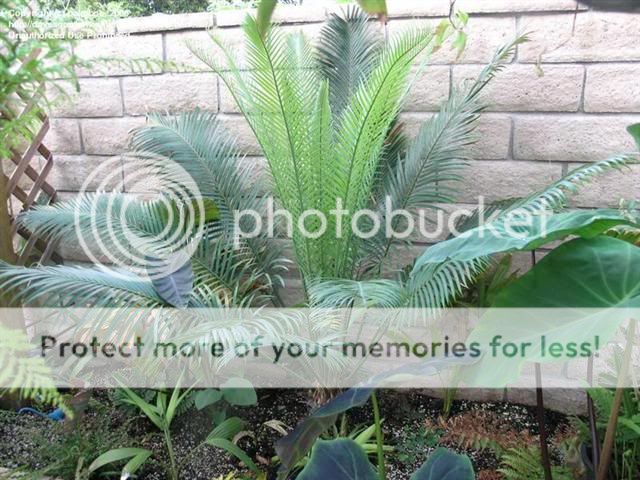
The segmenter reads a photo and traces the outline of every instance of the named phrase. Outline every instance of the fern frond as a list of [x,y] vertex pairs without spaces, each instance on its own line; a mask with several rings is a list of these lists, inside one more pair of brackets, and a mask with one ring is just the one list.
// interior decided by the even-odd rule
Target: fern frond
[[[510,449],[502,456],[502,467],[497,470],[504,476],[505,480],[528,480],[544,478],[544,473],[541,461],[541,455],[539,447],[527,447]],[[573,474],[569,469],[562,467],[552,466],[553,478],[559,480],[570,480],[575,478]]]
[[60,407],[68,414],[70,413],[63,400],[62,395],[58,392],[52,379],[51,371],[46,365],[41,357],[31,355],[34,346],[30,344],[24,332],[14,329],[10,329],[0,324],[0,363],[2,367],[0,371],[0,388],[10,393],[16,392],[23,398],[37,400],[52,405]]

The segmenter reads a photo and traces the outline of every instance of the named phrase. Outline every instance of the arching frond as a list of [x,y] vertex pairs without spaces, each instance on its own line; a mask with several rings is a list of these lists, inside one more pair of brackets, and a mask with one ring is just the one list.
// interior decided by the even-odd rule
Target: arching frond
[[337,119],[340,115],[362,82],[366,80],[379,61],[382,48],[382,36],[376,29],[375,25],[369,22],[369,16],[354,6],[350,6],[341,14],[332,13],[322,28],[317,44],[316,55],[320,73],[329,83],[330,101],[332,112]]
[[0,290],[6,293],[16,305],[27,305],[55,307],[112,307],[119,306],[142,307],[159,307],[165,304],[157,294],[149,282],[123,270],[112,270],[81,267],[59,266],[44,266],[32,268],[18,267],[0,261]]
[[[469,158],[469,148],[477,139],[474,133],[481,112],[485,106],[480,97],[480,93],[493,77],[504,67],[504,63],[513,53],[517,45],[527,40],[526,36],[522,36],[498,49],[490,63],[485,66],[475,81],[462,90],[454,90],[439,112],[422,126],[417,136],[409,145],[407,153],[387,174],[377,201],[377,207],[382,219],[386,219],[387,204],[389,211],[400,210],[415,213],[429,209],[436,211],[438,204],[455,201],[456,185],[461,179],[461,172]],[[378,236],[361,243],[362,252],[361,269],[368,270],[383,263],[394,241],[392,236],[386,235],[386,231],[381,231]],[[400,215],[390,220],[393,231],[404,231],[406,219]]]
[[[18,218],[18,223],[38,236],[54,242],[64,240],[66,244],[73,243],[87,249],[98,257],[106,251],[118,259],[129,260],[134,256],[131,252],[136,251],[143,255],[151,255],[169,251],[175,247],[170,240],[175,232],[184,227],[177,222],[169,226],[169,214],[167,204],[160,200],[140,200],[133,195],[118,193],[81,194],[72,199],[45,206],[38,206],[21,214]],[[180,216],[181,212],[177,212],[174,218]]]
[[194,296],[206,305],[247,306],[263,303],[269,299],[274,287],[272,279],[254,265],[251,253],[245,248],[234,249],[230,245],[220,241],[204,241],[199,246],[192,259],[192,264],[195,277],[194,288]]
[[[219,219],[208,227],[208,235],[223,237],[229,245],[236,240],[236,217],[238,212],[249,211],[261,213],[265,211],[265,199],[259,196],[262,191],[252,172],[255,166],[243,161],[237,153],[235,144],[217,119],[214,113],[197,110],[173,116],[152,115],[145,126],[135,130],[132,135],[131,146],[140,156],[138,161],[153,163],[154,156],[166,157],[180,165],[195,181],[203,197],[212,200],[219,212]],[[275,277],[284,271],[281,255],[277,248],[267,240],[263,232],[259,237],[242,239],[243,246],[246,250],[245,254],[251,254],[254,268]],[[245,227],[243,231],[252,230],[251,226],[244,225],[249,220],[243,216],[241,226]]]

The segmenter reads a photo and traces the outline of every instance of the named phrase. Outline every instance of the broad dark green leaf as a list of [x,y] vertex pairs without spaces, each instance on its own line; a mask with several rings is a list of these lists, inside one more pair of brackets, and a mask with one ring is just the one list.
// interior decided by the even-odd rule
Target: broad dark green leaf
[[221,390],[224,398],[229,404],[239,406],[249,406],[257,404],[257,394],[250,381],[240,378],[234,378],[229,380],[221,385]]
[[297,478],[299,480],[376,480],[377,476],[375,468],[369,461],[363,449],[354,441],[350,439],[338,439],[329,441],[320,440],[316,442],[309,461]]
[[[507,359],[500,357],[485,356],[480,362],[465,369],[464,380],[469,386],[492,385],[505,385],[517,379],[524,362],[553,362],[554,357],[540,355],[541,336],[545,336],[548,344],[553,341],[581,343],[594,340],[594,336],[599,335],[601,346],[615,333],[624,317],[614,315],[614,310],[591,310],[585,314],[583,309],[619,309],[640,307],[640,248],[624,241],[606,236],[600,236],[592,239],[576,239],[560,246],[545,257],[531,270],[500,293],[493,306],[481,320],[469,337],[468,342],[476,341],[485,347],[496,334],[502,335],[501,343],[513,342],[517,345],[527,342],[532,343],[526,356]],[[516,318],[499,310],[506,308],[513,309],[554,308],[567,309],[561,318],[542,317],[539,313],[523,311]]]
[[[638,225],[638,219],[634,221],[618,210],[603,209],[590,211],[571,211],[552,215],[523,217],[516,215],[512,218],[488,223],[468,231],[456,237],[437,244],[431,247],[417,259],[414,271],[428,264],[442,262],[447,260],[466,261],[495,254],[534,250],[548,243],[562,239],[572,235],[587,238],[592,238],[617,225]],[[520,220],[528,224],[519,225]]]
[[469,458],[465,455],[457,454],[444,448],[437,448],[434,452],[422,466],[411,476],[411,480],[474,480],[475,478],[473,467]]
[[188,303],[193,288],[194,278],[191,262],[187,261],[181,266],[173,271],[164,275],[157,274],[157,272],[162,270],[167,263],[162,260],[148,257],[150,263],[151,281],[156,293],[167,303],[175,307],[185,307]]
[[209,389],[196,392],[194,399],[195,405],[198,410],[201,410],[220,401],[223,397],[223,393],[219,390],[215,389]]
[[309,451],[318,437],[328,429],[336,420],[338,415],[356,407],[363,406],[368,400],[376,387],[387,381],[392,381],[395,376],[429,376],[434,375],[450,367],[474,363],[477,359],[467,357],[457,358],[436,358],[402,367],[376,375],[358,387],[347,390],[313,412],[311,416],[304,420],[288,435],[277,442],[275,448],[284,469],[292,469]]

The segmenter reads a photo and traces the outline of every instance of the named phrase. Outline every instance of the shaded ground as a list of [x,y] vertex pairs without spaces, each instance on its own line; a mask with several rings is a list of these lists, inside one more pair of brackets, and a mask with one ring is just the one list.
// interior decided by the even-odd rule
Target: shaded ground
[[[494,472],[498,465],[496,451],[538,442],[535,409],[517,405],[454,401],[448,419],[441,418],[443,402],[411,391],[398,392],[384,391],[378,394],[384,419],[385,442],[395,449],[387,458],[389,479],[408,479],[437,446],[444,446],[469,455],[480,480],[500,479]],[[66,432],[63,425],[31,415],[18,415],[12,412],[0,411],[0,467],[45,471],[64,479],[87,478],[75,473],[86,471],[86,467],[100,454],[112,448],[139,447],[152,449],[155,454],[138,478],[146,480],[160,480],[165,478],[162,462],[166,462],[167,457],[162,440],[148,420],[133,411],[113,406],[112,395],[106,392],[98,392],[93,396],[84,419],[73,432]],[[229,412],[249,421],[248,434],[238,443],[268,474],[269,479],[274,478],[277,467],[272,461],[274,442],[283,435],[278,429],[294,427],[312,409],[307,392],[284,390],[262,390],[258,405]],[[236,459],[217,449],[207,446],[193,451],[215,426],[210,414],[191,409],[176,419],[173,425],[173,439],[177,457],[183,462],[181,478],[197,480],[211,480],[235,470],[245,471]],[[547,426],[553,455],[560,456],[557,445],[574,433],[566,416],[547,411]],[[347,431],[371,425],[373,421],[369,407],[351,410],[347,424]]]

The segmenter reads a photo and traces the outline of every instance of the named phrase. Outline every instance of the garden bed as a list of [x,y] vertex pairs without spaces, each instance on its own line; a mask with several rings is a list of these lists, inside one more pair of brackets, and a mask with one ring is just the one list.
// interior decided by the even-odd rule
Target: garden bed
[[[407,479],[439,445],[469,455],[479,479],[489,480],[503,478],[495,471],[501,466],[495,451],[538,444],[538,432],[534,408],[515,404],[454,401],[448,419],[442,417],[443,401],[417,392],[401,392],[385,391],[380,394],[381,408],[384,416],[385,443],[394,449],[388,457],[388,479]],[[80,462],[80,470],[105,451],[114,448],[136,446],[153,450],[155,459],[146,464],[139,478],[148,480],[165,478],[160,460],[166,458],[161,437],[146,418],[126,407],[114,405],[113,392],[100,391],[95,393],[89,404],[85,416],[71,433],[65,431],[65,425],[29,414],[20,415],[6,411],[0,412],[0,467],[41,472],[63,478],[73,478]],[[282,435],[273,425],[291,429],[313,409],[307,393],[291,390],[264,390],[259,392],[259,403],[255,406],[232,411],[248,422],[247,434],[237,442],[267,473],[267,479],[275,478],[274,444]],[[237,471],[245,471],[239,462],[220,450],[210,447],[193,450],[211,430],[213,423],[208,412],[192,408],[182,413],[173,425],[175,451],[179,459],[191,458],[185,462],[181,477],[197,480],[209,480]],[[564,455],[565,445],[575,434],[574,420],[564,415],[547,411],[546,421],[552,455],[558,460]],[[363,407],[349,411],[348,428],[351,432],[359,426],[366,427],[373,423],[370,408]]]

